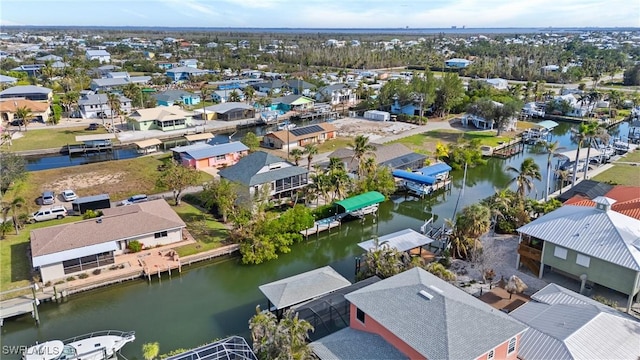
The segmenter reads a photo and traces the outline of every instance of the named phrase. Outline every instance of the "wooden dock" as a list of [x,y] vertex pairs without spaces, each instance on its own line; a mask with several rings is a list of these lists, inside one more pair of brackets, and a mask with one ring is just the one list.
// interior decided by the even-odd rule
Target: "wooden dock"
[[42,302],[47,301],[54,297],[54,294],[47,292],[38,292],[38,286],[34,284],[30,286],[1,292],[0,295],[3,295],[17,292],[25,294],[6,300],[0,302],[0,325],[1,327],[6,319],[25,314],[31,313],[37,324],[39,324],[40,320],[38,312],[38,305]]
[[341,222],[338,220],[331,220],[333,221],[327,223],[323,223],[319,224],[316,220],[315,226],[305,230],[300,231],[300,233],[306,237],[310,235],[316,234],[317,235],[321,232],[332,229],[332,228],[339,227],[341,226]]
[[62,153],[71,155],[78,154],[84,154],[94,152],[113,151],[113,145],[99,145],[101,146],[95,145],[91,146],[83,144],[67,144],[67,146],[62,148]]
[[503,158],[507,158],[515,155],[521,153],[524,149],[524,143],[522,137],[518,137],[506,143],[501,144],[493,148],[492,155],[494,157]]

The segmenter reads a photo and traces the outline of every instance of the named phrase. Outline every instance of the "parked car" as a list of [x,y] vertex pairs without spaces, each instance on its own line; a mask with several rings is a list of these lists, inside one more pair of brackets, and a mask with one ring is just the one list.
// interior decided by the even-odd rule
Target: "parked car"
[[65,201],[69,202],[70,201],[76,200],[78,198],[74,191],[69,189],[62,191],[62,195]]
[[130,205],[137,203],[148,201],[148,199],[147,195],[143,194],[139,194],[131,197],[127,199],[122,201],[119,205],[121,206],[125,206]]
[[20,119],[16,119],[18,120],[14,120],[10,122],[10,125],[13,126],[23,126],[24,124],[24,120]]
[[55,195],[53,191],[44,191],[41,196],[43,205],[53,205],[55,202]]
[[61,219],[67,216],[67,210],[63,206],[59,205],[60,206],[55,206],[48,208],[42,208],[36,212],[31,215],[28,221],[31,223],[44,221],[56,219]]
[[92,131],[94,130],[98,130],[99,126],[100,125],[96,123],[92,123],[88,125],[90,126],[86,128],[86,130],[90,130]]

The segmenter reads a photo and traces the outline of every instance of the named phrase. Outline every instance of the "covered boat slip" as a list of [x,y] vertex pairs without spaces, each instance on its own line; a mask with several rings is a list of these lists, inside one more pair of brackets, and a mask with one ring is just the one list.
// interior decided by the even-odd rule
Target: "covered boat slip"
[[158,139],[154,138],[152,139],[143,140],[139,141],[133,143],[137,146],[139,154],[140,153],[144,153],[144,154],[157,151],[158,150],[158,146],[162,144],[162,142]]
[[421,197],[429,194],[436,190],[447,187],[451,182],[449,175],[449,173],[452,169],[450,166],[444,163],[436,163],[436,164],[422,168],[415,172],[403,170],[394,170],[392,173],[393,177],[405,180],[404,186],[412,193]]
[[269,310],[276,311],[278,316],[282,316],[282,311],[290,307],[295,306],[351,285],[351,283],[329,266],[320,268],[286,278],[259,286],[260,291],[267,297]]
[[86,135],[76,136],[75,138],[76,142],[82,142],[82,144],[68,144],[63,150],[70,154],[92,152],[107,150],[107,151],[112,149],[113,145],[111,140],[116,138],[115,134],[111,133],[112,134],[104,134]]
[[357,211],[370,206],[377,205],[385,200],[385,196],[376,191],[371,191],[336,202],[336,205],[340,211],[337,211],[337,213],[349,213]]
[[207,132],[203,133],[186,135],[183,137],[191,144],[192,144],[196,142],[205,142],[213,138],[215,136],[211,133]]
[[413,256],[420,256],[426,261],[431,261],[435,258],[435,254],[424,247],[430,247],[430,244],[436,240],[410,229],[406,229],[383,236],[365,241],[358,244],[359,247],[366,251],[374,250],[378,247],[385,247],[394,249],[401,253],[405,252]]
[[552,130],[553,129],[559,125],[557,122],[549,120],[545,120],[535,124],[537,126],[548,130]]

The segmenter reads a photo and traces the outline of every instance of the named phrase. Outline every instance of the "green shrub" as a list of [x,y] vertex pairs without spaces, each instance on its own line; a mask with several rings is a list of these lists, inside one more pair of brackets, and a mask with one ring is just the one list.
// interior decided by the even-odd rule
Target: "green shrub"
[[89,219],[98,217],[103,216],[103,212],[99,210],[96,211],[92,210],[87,210],[83,215],[83,219]]
[[70,276],[66,278],[66,281],[72,281],[76,279],[75,276]]
[[52,285],[57,285],[64,284],[65,281],[61,280],[56,282]]
[[127,247],[130,251],[134,253],[139,252],[143,249],[143,244],[136,240],[134,240],[130,242]]
[[617,302],[609,299],[603,296],[598,295],[593,297],[593,300],[597,301],[605,305],[615,308],[618,306]]
[[89,277],[90,276],[86,273],[82,273],[78,275],[78,278],[81,279],[85,279]]
[[52,286],[51,285],[51,281],[47,281],[44,285],[46,287]]
[[97,268],[99,269],[95,269],[92,273],[95,275],[99,275],[101,273],[101,269]]
[[62,107],[58,104],[54,104],[53,106],[52,104],[53,115],[51,119],[49,120],[54,124],[58,124],[61,118],[62,112]]

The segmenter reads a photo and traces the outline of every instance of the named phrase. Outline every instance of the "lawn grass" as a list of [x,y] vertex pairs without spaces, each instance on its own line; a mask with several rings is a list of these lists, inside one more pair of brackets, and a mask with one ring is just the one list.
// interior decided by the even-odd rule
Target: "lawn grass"
[[634,150],[636,151],[629,152],[623,157],[619,159],[619,161],[624,162],[633,162],[640,163],[640,150]]
[[469,131],[464,134],[464,138],[471,140],[475,139],[479,139],[482,145],[486,145],[494,147],[502,143],[512,140],[512,138],[507,136],[496,136],[493,131]]
[[640,167],[627,164],[615,164],[612,168],[603,172],[592,178],[592,180],[618,185],[624,185],[631,186],[640,187]]
[[185,245],[176,248],[177,253],[182,257],[217,248],[225,244],[228,236],[228,231],[224,224],[214,219],[212,215],[202,211],[198,208],[183,201],[181,205],[173,208],[176,212],[187,225],[188,230],[198,243]]
[[[53,126],[45,129],[35,129],[22,132],[23,136],[21,138],[13,140],[12,145],[8,148],[12,151],[21,151],[41,149],[59,148],[68,144],[76,144],[75,136],[84,135],[106,134],[108,132],[102,127],[93,131],[85,130],[86,126],[69,128],[57,128]],[[116,143],[116,139],[111,140]]]
[[317,145],[318,153],[332,152],[338,149],[348,147],[348,144],[354,140],[347,137],[337,137],[337,138],[329,140]]
[[[118,201],[139,193],[152,194],[167,191],[167,189],[157,186],[156,181],[160,174],[157,167],[170,158],[168,154],[131,159],[112,161],[55,169],[29,172],[27,179],[14,185],[5,196],[8,201],[18,196],[25,199],[28,210],[35,210],[40,207],[36,201],[44,189],[52,190],[58,195],[64,189],[71,188],[81,197],[108,193],[112,201]],[[201,172],[201,181],[206,182],[212,180],[213,176],[207,173]]]
[[453,143],[457,141],[460,136],[469,140],[476,139],[480,140],[481,145],[495,146],[502,142],[506,142],[512,139],[507,136],[503,136],[497,137],[493,131],[471,131],[465,132],[457,130],[435,130],[424,133],[412,135],[393,141],[393,143],[400,143],[405,145],[414,151],[424,153],[427,148],[433,148],[427,144],[434,144],[438,142],[447,143]]
[[[68,223],[81,220],[81,217],[69,216],[63,219],[40,222],[32,224],[27,224],[16,236],[14,230],[6,235],[6,238],[0,241],[0,289],[4,291],[27,286],[29,285],[31,280],[30,263],[28,256],[29,241],[30,231],[39,228]],[[18,293],[6,294],[6,297],[16,297]]]

